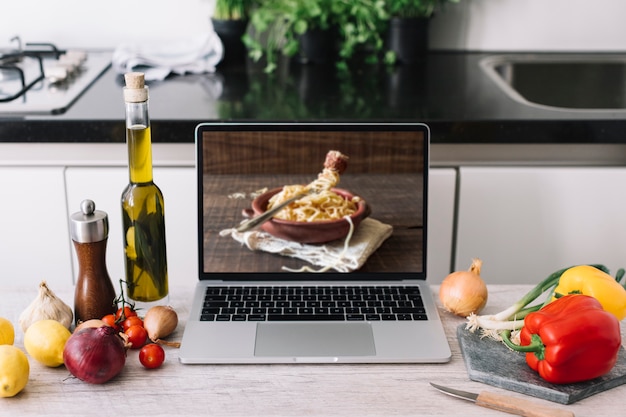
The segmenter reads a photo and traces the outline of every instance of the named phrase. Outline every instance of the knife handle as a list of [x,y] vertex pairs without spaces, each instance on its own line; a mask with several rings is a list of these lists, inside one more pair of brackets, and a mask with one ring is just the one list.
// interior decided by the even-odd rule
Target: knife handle
[[567,410],[542,405],[529,401],[510,396],[497,394],[488,392],[481,392],[476,399],[476,404],[484,407],[506,412],[512,414],[528,417],[574,417],[574,413]]

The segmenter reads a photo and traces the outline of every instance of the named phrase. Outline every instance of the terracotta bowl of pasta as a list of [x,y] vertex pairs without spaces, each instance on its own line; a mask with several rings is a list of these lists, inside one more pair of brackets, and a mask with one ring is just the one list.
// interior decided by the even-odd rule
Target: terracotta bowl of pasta
[[[365,201],[346,190],[332,187],[330,198],[323,195],[316,195],[305,197],[301,200],[302,204],[292,204],[261,225],[262,229],[273,236],[287,240],[301,243],[320,244],[347,237],[350,230],[350,223],[344,216],[348,214],[355,230],[362,220],[368,216],[370,211]],[[252,211],[251,215],[255,216],[264,212],[270,203],[270,199],[282,191],[282,187],[267,191],[255,198],[252,202]],[[322,205],[329,206],[335,206],[329,215],[327,209],[322,209],[325,213],[319,214]],[[297,217],[303,220],[290,220],[279,218],[279,216],[293,218]],[[331,219],[318,220],[320,218],[331,217]]]

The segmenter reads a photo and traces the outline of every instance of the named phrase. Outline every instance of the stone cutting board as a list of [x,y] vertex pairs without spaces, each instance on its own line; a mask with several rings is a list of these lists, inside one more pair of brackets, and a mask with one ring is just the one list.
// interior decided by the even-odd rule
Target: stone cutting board
[[626,353],[623,346],[620,350],[618,360],[613,369],[608,374],[590,381],[572,384],[558,385],[549,383],[544,380],[526,364],[524,353],[511,351],[502,343],[486,338],[480,338],[480,332],[473,333],[465,329],[465,324],[461,324],[457,329],[457,336],[469,377],[473,381],[482,382],[493,386],[563,404],[571,404],[597,393],[605,391],[626,383]]

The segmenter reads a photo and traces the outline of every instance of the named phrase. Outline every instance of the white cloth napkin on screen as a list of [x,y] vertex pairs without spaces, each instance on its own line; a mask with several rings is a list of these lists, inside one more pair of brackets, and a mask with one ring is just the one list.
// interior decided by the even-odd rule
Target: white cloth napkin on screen
[[303,260],[322,268],[329,267],[339,272],[351,272],[360,268],[374,251],[391,235],[393,227],[371,218],[366,218],[357,226],[346,251],[344,239],[341,239],[321,245],[305,244],[284,240],[273,236],[261,230],[255,230],[241,233],[234,230],[226,230],[221,234],[229,234],[236,240],[246,246],[251,250],[258,250],[278,254]]
[[144,72],[146,80],[162,80],[172,73],[181,75],[187,73],[197,73],[215,72],[215,67],[223,59],[223,45],[218,35],[212,30],[207,33],[191,39],[177,40],[139,44],[124,44],[117,47],[112,55],[112,65],[115,71],[121,74],[134,71]]

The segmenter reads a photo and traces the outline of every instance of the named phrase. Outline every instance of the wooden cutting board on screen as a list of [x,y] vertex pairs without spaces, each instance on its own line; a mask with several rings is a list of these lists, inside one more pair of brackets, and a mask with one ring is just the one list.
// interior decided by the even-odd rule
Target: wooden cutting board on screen
[[524,353],[511,351],[504,344],[488,338],[482,338],[479,331],[472,333],[462,324],[457,329],[457,336],[470,380],[484,383],[512,391],[563,404],[571,404],[597,393],[605,391],[626,383],[626,353],[623,347],[620,348],[618,361],[612,370],[607,374],[596,379],[579,383],[559,385],[547,382],[526,364]]

